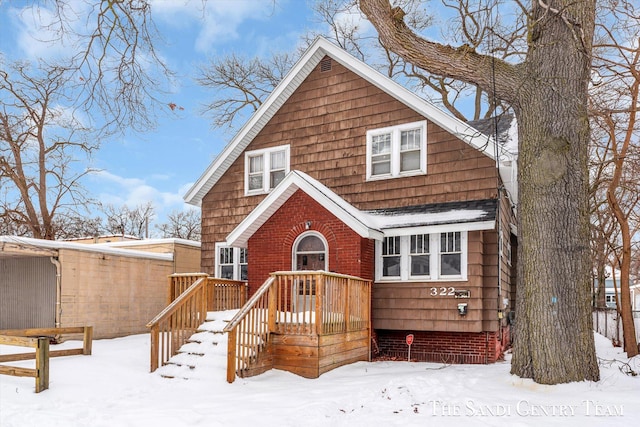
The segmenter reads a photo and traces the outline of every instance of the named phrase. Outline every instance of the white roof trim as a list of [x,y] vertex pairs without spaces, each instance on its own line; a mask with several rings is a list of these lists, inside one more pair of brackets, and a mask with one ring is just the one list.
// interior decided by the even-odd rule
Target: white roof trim
[[417,234],[429,234],[451,232],[467,231],[490,230],[495,229],[495,221],[490,220],[488,221],[481,221],[461,223],[430,225],[408,227],[398,228],[384,229],[384,237],[399,236]]
[[289,173],[278,186],[267,195],[258,205],[226,238],[226,245],[240,247],[246,247],[248,240],[285,202],[299,189],[303,191],[327,209],[339,219],[362,237],[374,239],[382,239],[382,232],[367,225],[368,215],[355,208],[327,187],[303,172],[294,170]]
[[[310,73],[326,54],[350,70],[371,83],[441,127],[495,160],[496,147],[493,138],[488,137],[462,121],[441,110],[433,104],[421,98],[401,85],[385,76],[324,38],[318,37],[259,108],[208,167],[184,196],[186,202],[193,205],[200,206],[204,197],[242,152]],[[504,156],[511,158],[508,152],[500,148],[500,157]]]

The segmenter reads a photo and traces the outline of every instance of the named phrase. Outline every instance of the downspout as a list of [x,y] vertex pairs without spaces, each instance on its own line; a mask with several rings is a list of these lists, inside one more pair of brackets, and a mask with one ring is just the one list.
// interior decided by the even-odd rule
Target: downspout
[[49,259],[56,267],[56,298],[55,321],[55,327],[58,328],[60,327],[62,310],[61,303],[61,265],[58,259],[58,256],[53,256]]

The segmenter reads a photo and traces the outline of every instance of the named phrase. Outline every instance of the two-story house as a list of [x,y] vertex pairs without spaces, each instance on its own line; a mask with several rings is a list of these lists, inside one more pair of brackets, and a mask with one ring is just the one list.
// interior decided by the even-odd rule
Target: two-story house
[[406,336],[413,333],[412,360],[461,363],[489,363],[497,360],[509,342],[508,317],[515,301],[516,231],[514,208],[516,202],[515,159],[489,136],[444,112],[321,37],[315,41],[268,98],[215,159],[185,196],[186,202],[202,207],[202,268],[213,276],[248,280],[251,295],[273,271],[325,270],[373,280],[372,311],[374,334],[373,353],[407,358]]

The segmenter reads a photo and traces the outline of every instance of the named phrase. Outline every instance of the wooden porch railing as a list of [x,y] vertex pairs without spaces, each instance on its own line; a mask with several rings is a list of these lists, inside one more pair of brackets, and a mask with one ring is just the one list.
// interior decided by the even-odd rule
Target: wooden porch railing
[[195,333],[198,328],[206,319],[207,312],[239,308],[243,306],[247,299],[247,283],[243,282],[209,277],[204,273],[189,274],[170,275],[170,295],[175,297],[171,303],[151,321],[146,326],[150,328],[151,338],[151,353],[150,372],[155,371],[158,367],[167,363],[170,358],[176,354],[181,346]]
[[297,335],[325,335],[370,329],[370,302],[371,282],[357,277],[319,271],[308,271],[304,272],[276,272],[266,281],[224,329],[228,334],[227,382],[233,382],[236,375],[242,376],[242,371],[258,359],[259,355],[267,346],[270,333]]

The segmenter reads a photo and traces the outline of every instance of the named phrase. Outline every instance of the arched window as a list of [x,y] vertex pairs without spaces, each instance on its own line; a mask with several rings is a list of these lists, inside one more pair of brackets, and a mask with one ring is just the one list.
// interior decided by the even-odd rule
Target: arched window
[[322,235],[316,232],[310,232],[300,235],[294,244],[293,255],[293,269],[297,271],[304,270],[327,270],[328,266],[327,247],[326,241]]

